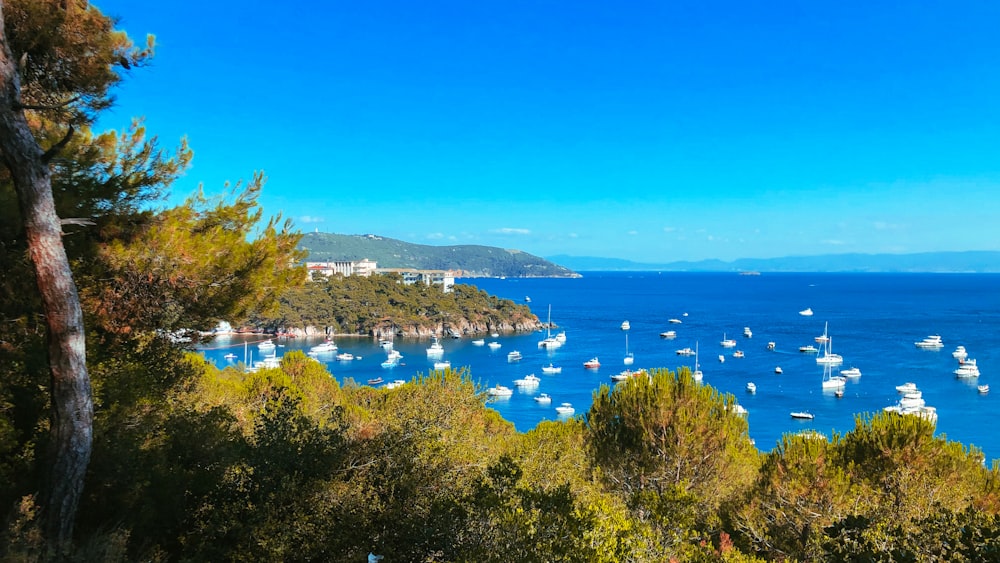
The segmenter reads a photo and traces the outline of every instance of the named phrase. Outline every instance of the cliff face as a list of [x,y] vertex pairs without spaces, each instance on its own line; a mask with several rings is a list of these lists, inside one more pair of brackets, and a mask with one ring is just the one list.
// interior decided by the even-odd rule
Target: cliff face
[[[472,321],[465,319],[452,320],[447,327],[448,333],[442,334],[442,326],[426,324],[420,325],[395,326],[395,335],[390,328],[374,328],[369,333],[355,335],[380,339],[386,339],[394,337],[415,338],[429,338],[433,336],[450,336],[455,333],[461,337],[474,337],[487,335],[491,333],[507,334],[533,332],[540,330],[545,326],[539,320],[525,317],[516,319],[512,321],[504,321],[492,323],[486,320]],[[298,337],[310,337],[339,334],[334,327],[318,327],[310,325],[303,327],[287,327],[279,332],[294,335]]]

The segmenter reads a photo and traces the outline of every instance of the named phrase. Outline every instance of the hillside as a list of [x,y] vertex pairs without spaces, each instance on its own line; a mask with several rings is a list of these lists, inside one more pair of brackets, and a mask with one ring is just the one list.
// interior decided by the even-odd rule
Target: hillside
[[347,235],[327,233],[306,233],[298,246],[308,252],[308,261],[349,260],[360,260],[365,258],[376,261],[379,268],[406,268],[448,270],[461,270],[464,277],[579,277],[576,273],[569,269],[539,257],[517,250],[475,245],[436,246],[415,244],[375,235]]
[[859,253],[755,259],[751,258],[728,261],[715,260],[645,263],[613,258],[568,256],[564,255],[549,257],[554,260],[580,271],[644,271],[648,270],[671,271],[735,272],[740,271],[785,272],[873,272],[982,273],[1000,273],[1000,251],[969,251],[965,252],[942,252],[899,254],[863,254]]

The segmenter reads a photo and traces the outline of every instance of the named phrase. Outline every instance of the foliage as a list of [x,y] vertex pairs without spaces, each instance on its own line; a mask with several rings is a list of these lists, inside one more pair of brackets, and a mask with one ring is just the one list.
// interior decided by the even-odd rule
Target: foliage
[[537,318],[527,306],[493,296],[472,286],[461,284],[455,285],[452,292],[446,293],[438,286],[419,284],[405,285],[397,274],[367,276],[335,276],[312,282],[285,292],[280,299],[280,306],[276,314],[258,316],[251,322],[275,330],[294,327],[330,327],[340,333],[390,336],[398,332],[433,333],[447,328],[458,331],[481,332],[512,329],[533,330],[539,326]]
[[345,235],[326,233],[307,233],[303,237],[300,247],[309,254],[309,261],[329,261],[370,259],[377,262],[378,268],[403,268],[449,270],[462,271],[466,276],[549,277],[574,277],[578,275],[566,268],[539,257],[520,251],[477,245],[434,246],[414,244],[394,239],[372,235]]

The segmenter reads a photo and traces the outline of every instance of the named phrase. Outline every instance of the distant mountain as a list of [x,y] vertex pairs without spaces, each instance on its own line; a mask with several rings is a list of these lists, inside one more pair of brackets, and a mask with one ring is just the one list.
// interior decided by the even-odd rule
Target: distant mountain
[[964,252],[937,252],[906,254],[863,254],[859,253],[758,259],[684,261],[657,263],[645,263],[612,258],[580,257],[561,255],[548,258],[577,271],[606,271],[610,270],[627,271],[707,271],[731,272],[748,271],[771,272],[861,272],[1000,273],[1000,251],[968,251]]
[[408,268],[442,270],[460,270],[467,277],[579,277],[574,271],[545,259],[517,250],[475,245],[436,246],[415,244],[370,234],[362,235],[349,235],[326,233],[306,233],[298,246],[309,253],[308,261],[359,260],[366,258],[377,262],[378,268]]

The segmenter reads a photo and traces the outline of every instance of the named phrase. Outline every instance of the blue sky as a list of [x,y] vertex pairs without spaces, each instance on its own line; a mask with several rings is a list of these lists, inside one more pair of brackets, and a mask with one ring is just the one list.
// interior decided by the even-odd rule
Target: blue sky
[[1000,2],[744,2],[364,1],[263,2],[256,0],[172,1],[92,0],[136,40],[155,34],[158,48],[152,66],[133,71],[117,93],[119,105],[100,122],[105,128],[121,128],[138,115],[167,148],[186,135],[195,153],[193,167],[175,187],[177,201],[203,185],[208,194],[262,169],[269,178],[261,200],[267,214],[283,213],[303,232],[373,233],[423,244],[480,244],[520,249],[534,254],[620,257],[641,261],[755,258],[852,252],[890,253],[1000,249],[1000,84]]

